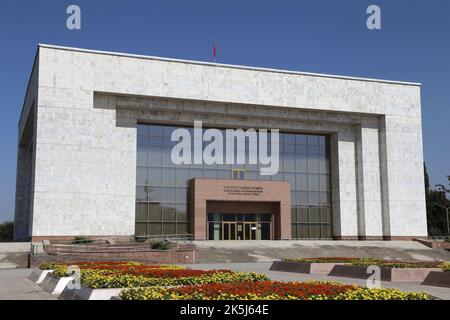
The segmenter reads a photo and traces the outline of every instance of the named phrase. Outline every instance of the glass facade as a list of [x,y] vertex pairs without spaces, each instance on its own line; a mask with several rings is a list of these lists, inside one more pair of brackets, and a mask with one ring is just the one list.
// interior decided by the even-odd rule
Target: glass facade
[[[272,176],[265,176],[260,174],[259,165],[205,165],[175,165],[171,160],[171,151],[173,146],[179,142],[171,142],[171,132],[179,127],[143,124],[139,124],[137,140],[136,213],[136,235],[157,235],[180,234],[188,232],[188,210],[189,206],[188,187],[188,181],[193,178],[230,179],[237,179],[279,181],[289,181],[291,186],[292,238],[332,238],[331,190],[329,140],[328,136],[285,133],[280,133],[280,165],[279,172]],[[193,128],[188,128],[191,132],[193,137]],[[205,141],[204,146],[210,143]]]

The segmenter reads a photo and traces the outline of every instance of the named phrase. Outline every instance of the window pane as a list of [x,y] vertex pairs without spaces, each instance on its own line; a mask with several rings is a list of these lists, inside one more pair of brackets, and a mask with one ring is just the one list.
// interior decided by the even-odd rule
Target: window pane
[[163,221],[175,222],[176,220],[176,213],[175,204],[164,204],[162,212],[163,212]]
[[179,202],[187,202],[187,188],[176,188],[176,201]]
[[161,148],[153,147],[149,149],[149,165],[156,165],[161,166],[162,164],[162,152]]
[[160,187],[149,187],[149,196],[148,194],[149,201],[162,201],[162,188]]
[[173,187],[164,187],[163,190],[163,201],[168,202],[174,202],[176,201],[175,188]]
[[163,171],[163,185],[166,186],[174,186],[176,183],[176,169],[174,168],[164,168]]
[[136,203],[136,212],[135,217],[136,221],[141,221],[146,222],[148,218],[148,204],[146,203]]
[[309,211],[310,215],[310,222],[320,222],[321,220],[321,212],[319,207],[310,207]]
[[308,176],[305,174],[303,174],[297,173],[296,177],[297,183],[297,188],[300,190],[308,190]]
[[205,169],[204,173],[204,177],[210,179],[217,179],[218,175],[217,169]]
[[143,186],[144,185],[148,185],[148,176],[147,178],[148,171],[146,167],[137,167],[137,174],[136,181],[137,185]]
[[148,234],[151,235],[161,235],[162,233],[162,224],[160,223],[149,223],[148,226]]
[[298,222],[305,223],[309,222],[309,208],[307,207],[300,207],[299,210],[299,215]]
[[144,165],[144,166],[148,164],[148,153],[146,149],[142,149],[138,148],[137,153],[137,165]]
[[319,175],[315,174],[309,174],[308,177],[308,190],[311,191],[318,191],[319,189]]
[[300,224],[296,227],[298,227],[298,232],[299,238],[310,238],[309,233],[309,226],[305,224]]
[[187,234],[188,232],[188,224],[186,223],[177,223],[176,226],[177,230],[176,233],[179,234]]
[[176,234],[176,224],[174,223],[163,223],[163,234],[169,235],[173,235]]
[[148,187],[144,186],[146,187],[142,186],[143,187],[138,186],[137,188],[136,186],[136,200],[139,201],[147,201],[148,189]]
[[322,207],[321,210],[321,222],[331,223],[332,221],[331,213],[331,209],[328,207]]
[[156,186],[160,186],[162,181],[161,180],[161,168],[159,167],[150,167],[149,170],[149,181],[150,185]]
[[135,234],[139,236],[143,235],[147,235],[147,223],[136,223],[135,226]]
[[177,215],[176,219],[178,222],[183,221],[188,221],[187,216],[187,204],[176,204],[176,215]]
[[161,211],[162,209],[160,204],[150,203],[149,206],[149,221],[161,221],[162,219]]
[[176,185],[179,186],[187,186],[187,185],[189,178],[189,169],[184,169],[178,168],[177,171],[176,179],[177,181]]

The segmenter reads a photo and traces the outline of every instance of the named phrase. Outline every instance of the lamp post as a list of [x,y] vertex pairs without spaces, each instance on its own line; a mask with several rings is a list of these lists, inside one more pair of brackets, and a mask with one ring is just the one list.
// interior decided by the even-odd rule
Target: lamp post
[[450,232],[449,215],[449,211],[450,207],[446,207],[438,203],[431,201],[430,202],[442,208],[446,209],[446,213],[447,227],[447,235],[450,236]]

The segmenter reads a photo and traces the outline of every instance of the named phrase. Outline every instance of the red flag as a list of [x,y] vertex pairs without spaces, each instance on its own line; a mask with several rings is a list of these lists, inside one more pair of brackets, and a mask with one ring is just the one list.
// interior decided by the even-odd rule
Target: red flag
[[217,51],[216,50],[216,45],[214,40],[213,43],[213,50],[214,64],[216,61],[216,55]]

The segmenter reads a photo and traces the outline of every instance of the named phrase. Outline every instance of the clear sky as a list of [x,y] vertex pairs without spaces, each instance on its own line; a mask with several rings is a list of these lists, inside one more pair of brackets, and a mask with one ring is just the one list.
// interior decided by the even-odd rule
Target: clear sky
[[[446,175],[450,173],[450,144],[449,133],[450,111],[450,1],[446,0],[340,0],[281,1],[245,0],[145,0],[110,1],[102,0],[88,1],[42,0],[36,1],[2,0],[0,4],[0,151],[0,221],[13,219],[16,169],[17,126],[27,83],[38,43],[43,43],[205,61],[212,61],[212,39],[216,39],[218,49],[217,62],[310,72],[422,82],[422,107],[425,157],[432,184],[446,183]],[[81,6],[82,30],[70,32],[66,27],[66,9],[71,3]],[[366,26],[366,8],[372,4],[380,5],[382,15],[381,30],[368,30]]]

